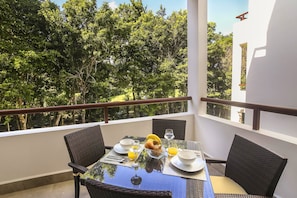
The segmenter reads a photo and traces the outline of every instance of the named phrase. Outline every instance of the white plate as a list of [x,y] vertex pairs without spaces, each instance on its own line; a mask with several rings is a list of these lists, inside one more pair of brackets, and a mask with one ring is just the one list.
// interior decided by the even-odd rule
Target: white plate
[[129,150],[130,149],[125,150],[127,149],[124,149],[119,143],[115,145],[114,146],[113,148],[115,152],[119,154],[127,154]]
[[179,160],[178,156],[174,156],[171,160],[172,165],[181,170],[187,172],[195,172],[199,171],[204,168],[205,163],[204,162],[202,159],[197,157],[195,161],[190,165],[185,165]]

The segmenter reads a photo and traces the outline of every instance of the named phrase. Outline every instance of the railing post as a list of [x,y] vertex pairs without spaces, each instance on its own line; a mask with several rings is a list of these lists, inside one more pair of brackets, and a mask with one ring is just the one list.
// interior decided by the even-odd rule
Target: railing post
[[104,117],[105,123],[108,123],[108,107],[104,107]]
[[253,130],[259,130],[260,126],[260,109],[258,108],[254,108],[253,115]]

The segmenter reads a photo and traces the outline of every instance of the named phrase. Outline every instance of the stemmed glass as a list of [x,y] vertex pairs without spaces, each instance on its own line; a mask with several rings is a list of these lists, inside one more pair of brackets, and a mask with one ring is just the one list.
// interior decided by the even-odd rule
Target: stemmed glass
[[173,129],[165,129],[165,132],[164,137],[167,141],[167,147],[169,147],[170,141],[171,140],[175,138],[173,131]]
[[135,175],[132,177],[131,178],[131,183],[134,185],[140,185],[141,181],[142,183],[142,179],[141,177],[137,175],[137,171],[139,167],[139,163],[138,162],[134,162],[132,165],[132,167],[133,167],[135,171]]
[[167,147],[167,152],[169,156],[173,156],[177,154],[178,150],[177,147],[174,146],[170,144],[170,141],[174,139],[175,137],[173,131],[173,129],[166,129],[165,131],[164,138],[167,139],[168,144]]
[[139,185],[141,183],[142,179],[141,177],[137,175],[137,171],[139,167],[139,163],[136,161],[140,151],[140,142],[139,140],[135,140],[133,146],[132,145],[131,151],[128,151],[133,153],[132,156],[130,152],[130,154],[130,158],[128,153],[128,157],[131,159],[129,160],[133,160],[134,161],[132,165],[132,167],[133,167],[135,171],[135,175],[131,178],[131,183],[134,185]]

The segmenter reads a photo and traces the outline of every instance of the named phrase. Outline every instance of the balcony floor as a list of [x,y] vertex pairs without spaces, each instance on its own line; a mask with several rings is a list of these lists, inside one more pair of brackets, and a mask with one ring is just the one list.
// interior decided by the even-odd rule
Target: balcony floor
[[[70,181],[61,182],[53,184],[43,186],[25,190],[2,195],[0,195],[0,198],[37,198],[35,197],[42,198],[73,198],[74,196],[74,181],[72,180],[68,180]],[[224,171],[224,166],[217,164],[210,164],[212,165],[208,165],[209,174],[212,175],[223,175]],[[86,188],[82,186],[81,187],[80,198],[90,198],[90,197]]]
[[[11,193],[2,195],[0,195],[0,198],[51,198],[74,198],[74,181],[72,180],[68,180],[70,181],[61,182],[53,184],[43,186],[25,190]],[[85,187],[81,187],[80,198],[90,198],[90,197],[86,188]]]

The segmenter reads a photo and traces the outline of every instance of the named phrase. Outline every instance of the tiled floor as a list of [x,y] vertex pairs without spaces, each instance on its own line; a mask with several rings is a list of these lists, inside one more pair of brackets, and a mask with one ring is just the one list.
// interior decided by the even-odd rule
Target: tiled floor
[[[73,180],[69,180],[69,181],[52,184],[26,190],[16,192],[3,195],[0,195],[0,198],[74,198],[74,182]],[[208,165],[208,168],[210,175],[222,175],[224,170],[224,167],[220,165],[216,164],[210,164],[212,165]],[[81,186],[80,198],[90,198],[90,197],[86,188],[87,187]]]
[[[73,180],[69,180],[69,181],[52,184],[26,190],[16,192],[3,195],[0,195],[0,198],[74,198],[74,182]],[[80,198],[90,198],[86,188],[83,186],[81,186]]]

